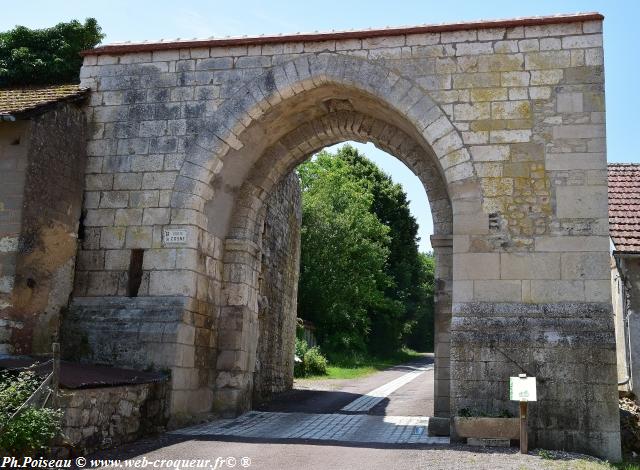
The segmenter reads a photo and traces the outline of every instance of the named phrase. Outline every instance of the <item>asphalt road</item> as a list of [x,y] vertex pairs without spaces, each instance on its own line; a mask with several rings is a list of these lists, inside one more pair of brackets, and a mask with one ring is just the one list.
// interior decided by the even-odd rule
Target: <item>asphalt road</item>
[[[164,434],[87,457],[89,467],[92,459],[129,459],[134,463],[127,466],[123,464],[112,466],[119,468],[136,468],[135,462],[141,462],[137,468],[204,468],[212,470],[233,468],[322,470],[329,469],[367,470],[384,469],[535,469],[558,468],[603,469],[607,467],[585,462],[574,456],[566,456],[562,462],[546,460],[536,455],[520,455],[516,449],[485,449],[466,446],[436,445],[411,445],[367,444],[348,442],[341,443],[305,440],[279,440],[268,437],[254,438],[231,436],[189,436],[177,434]],[[295,389],[257,407],[260,411],[292,413],[335,413],[355,399],[397,378],[419,366],[432,363],[432,357],[426,357],[416,362],[396,367],[360,379],[333,381],[298,381]],[[428,370],[394,392],[368,412],[371,416],[430,416],[433,410],[433,370]],[[186,467],[180,460],[199,461],[200,467]]]
[[[385,370],[362,378],[347,380],[297,380],[293,390],[280,394],[268,402],[255,406],[258,411],[284,412],[336,413],[344,406],[363,395],[419,367],[433,364],[433,355],[426,355],[421,359]],[[390,395],[375,407],[369,414],[382,415],[409,416],[433,416],[433,370],[428,370]]]

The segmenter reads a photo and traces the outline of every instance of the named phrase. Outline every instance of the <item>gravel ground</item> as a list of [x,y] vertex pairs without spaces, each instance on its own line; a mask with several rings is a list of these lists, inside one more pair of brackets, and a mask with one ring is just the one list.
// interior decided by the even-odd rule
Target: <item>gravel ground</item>
[[[144,455],[148,460],[163,459],[210,459],[213,463],[218,457],[229,463],[235,463],[235,468],[268,469],[291,469],[318,470],[337,469],[354,470],[363,469],[367,470],[462,469],[480,469],[495,470],[506,469],[603,470],[612,468],[607,464],[587,456],[546,451],[540,456],[534,451],[527,455],[520,455],[516,449],[489,450],[465,446],[435,446],[420,448],[411,447],[399,448],[340,446],[324,444],[221,441],[193,440],[177,441],[164,434],[158,438],[145,440],[113,451],[96,454],[88,458],[142,459]],[[240,463],[243,457],[250,459],[250,465],[243,467]],[[232,468],[232,465],[222,464],[219,468]]]

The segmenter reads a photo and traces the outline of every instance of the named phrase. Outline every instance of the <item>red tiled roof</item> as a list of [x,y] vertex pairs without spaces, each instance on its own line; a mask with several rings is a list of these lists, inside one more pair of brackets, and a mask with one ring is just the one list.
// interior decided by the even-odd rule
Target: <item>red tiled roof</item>
[[21,117],[26,114],[38,112],[51,105],[57,102],[78,99],[84,96],[89,90],[74,84],[66,84],[64,85],[57,85],[33,87],[11,88],[0,89],[0,120]]
[[615,163],[608,165],[609,218],[610,228],[610,234],[616,251],[632,253],[640,253],[640,164],[623,164]]
[[525,17],[508,19],[471,21],[467,22],[438,24],[358,30],[270,35],[265,35],[254,37],[235,37],[200,39],[159,41],[136,43],[123,43],[109,44],[83,51],[80,55],[119,54],[123,53],[168,50],[201,47],[220,47],[272,43],[309,42],[331,40],[358,39],[409,34],[444,32],[477,29],[502,28],[509,28],[521,26],[531,26],[589,21],[600,21],[605,18],[602,14],[594,12],[587,13],[563,14],[548,16]]

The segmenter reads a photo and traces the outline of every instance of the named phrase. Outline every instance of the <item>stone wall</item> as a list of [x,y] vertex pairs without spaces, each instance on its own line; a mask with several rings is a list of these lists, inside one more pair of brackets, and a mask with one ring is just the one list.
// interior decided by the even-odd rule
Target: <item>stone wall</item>
[[622,382],[628,375],[630,379],[625,388],[637,394],[640,389],[640,265],[640,258],[631,254],[616,253],[614,256],[618,267],[612,269],[612,274],[617,274],[620,287],[619,295],[614,295],[614,309],[616,316],[616,324],[618,363],[618,377]]
[[[602,18],[596,15],[376,32],[358,32],[296,39],[292,37],[185,44],[130,45],[101,49],[85,56],[81,82],[94,91],[87,111],[92,123],[85,195],[87,238],[82,255],[93,262],[78,270],[76,295],[105,299],[123,296],[130,249],[145,249],[142,294],[149,297],[144,310],[121,310],[121,318],[135,318],[141,330],[160,320],[155,313],[167,297],[184,297],[187,307],[172,314],[168,331],[200,331],[180,339],[200,350],[215,349],[213,368],[200,353],[191,361],[137,344],[135,348],[148,361],[182,371],[173,378],[172,413],[191,411],[209,387],[212,406],[233,415],[250,407],[257,352],[263,208],[275,186],[314,151],[345,140],[370,141],[405,162],[427,187],[439,252],[436,357],[443,414],[467,408],[491,412],[514,407],[508,400],[508,378],[524,371],[539,378],[539,401],[531,409],[531,445],[586,451],[611,458],[619,457],[619,431],[616,392],[615,342],[610,299]],[[161,234],[168,228],[185,230],[179,245]],[[175,344],[178,335],[168,334],[161,342]]]
[[111,448],[146,436],[164,431],[169,418],[167,397],[168,389],[166,382],[132,385],[70,390],[63,389],[60,400],[60,406],[64,410],[62,432],[68,444],[82,455],[100,449]]
[[11,343],[12,331],[23,326],[21,322],[14,319],[9,315],[8,310],[12,305],[13,301],[12,296],[15,279],[18,250],[18,243],[21,227],[24,184],[26,176],[26,170],[29,141],[30,121],[25,121],[0,123],[0,353],[7,354],[12,353],[14,349]]
[[1,123],[0,127],[19,130],[22,135],[7,146],[2,145],[3,154],[0,158],[7,171],[0,172],[0,193],[3,200],[3,217],[0,221],[2,268],[0,295],[4,295],[0,309],[2,336],[9,339],[10,347],[4,346],[6,352],[21,354],[50,354],[52,340],[57,336],[61,309],[67,305],[72,290],[82,198],[86,153],[86,122],[84,112],[74,104],[62,104],[56,108],[21,123]]
[[254,401],[259,402],[270,397],[274,393],[280,392],[291,388],[293,384],[293,377],[297,308],[297,291],[299,270],[301,215],[301,193],[297,174],[293,173],[278,185],[267,201],[264,228],[262,239],[262,269],[259,281],[259,309],[258,313],[259,329],[256,366],[253,387]]

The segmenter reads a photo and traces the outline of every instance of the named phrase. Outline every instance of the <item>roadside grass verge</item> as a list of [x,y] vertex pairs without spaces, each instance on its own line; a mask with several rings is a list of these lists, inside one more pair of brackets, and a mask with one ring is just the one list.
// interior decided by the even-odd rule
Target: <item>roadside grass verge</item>
[[385,357],[344,356],[333,356],[329,358],[329,364],[327,368],[327,375],[315,375],[304,378],[308,380],[337,379],[351,379],[363,377],[399,364],[408,362],[424,356],[424,353],[419,353],[406,347],[389,356]]

